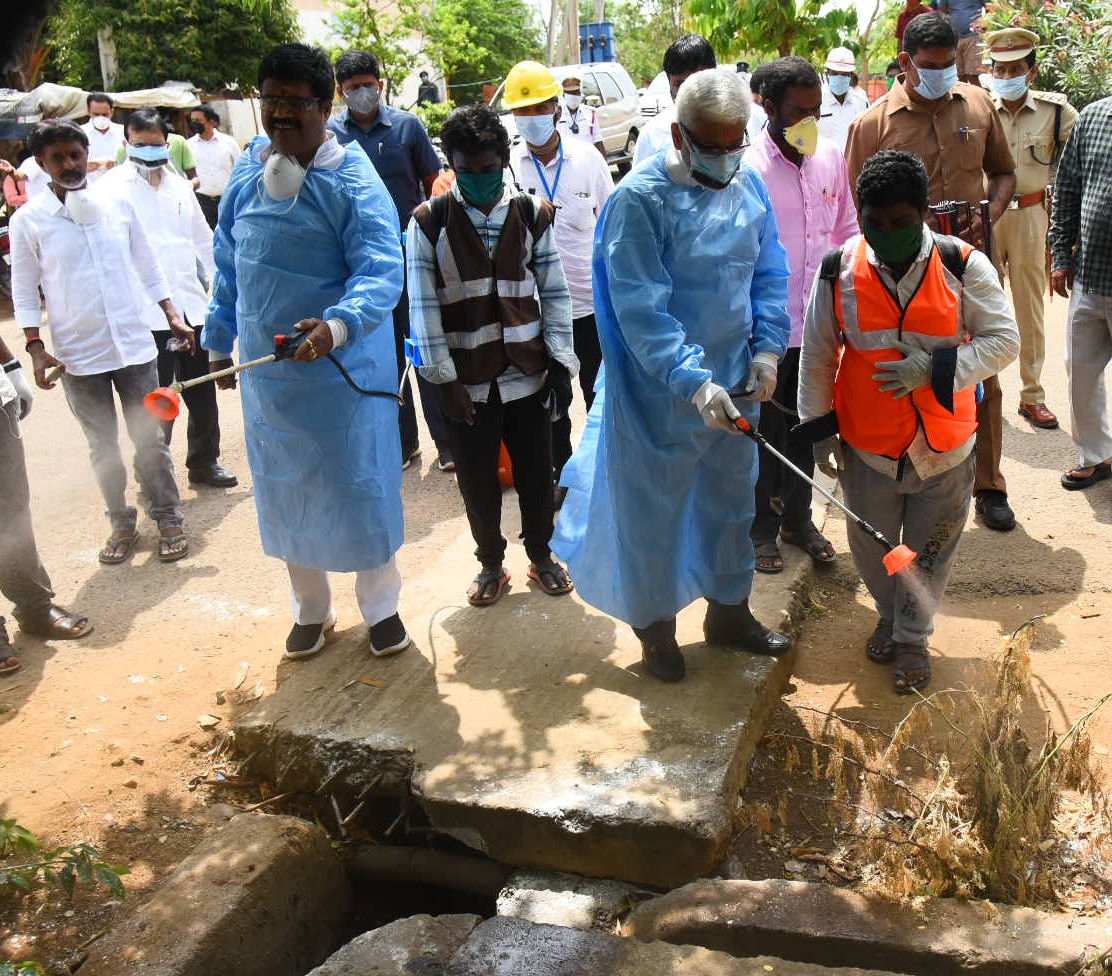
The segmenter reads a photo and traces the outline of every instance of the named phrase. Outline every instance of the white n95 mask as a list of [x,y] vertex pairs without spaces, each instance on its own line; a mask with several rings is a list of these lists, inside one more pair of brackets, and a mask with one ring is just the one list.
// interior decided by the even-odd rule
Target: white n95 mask
[[289,200],[299,193],[306,178],[307,172],[294,157],[272,152],[264,164],[262,179],[265,190],[272,199],[279,201]]

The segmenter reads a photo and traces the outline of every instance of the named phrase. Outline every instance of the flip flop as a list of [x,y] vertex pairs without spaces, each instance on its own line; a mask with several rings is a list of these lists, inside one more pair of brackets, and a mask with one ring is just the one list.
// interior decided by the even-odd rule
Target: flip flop
[[804,551],[816,562],[827,564],[836,561],[836,554],[831,543],[821,533],[815,526],[811,525],[801,533],[796,533],[782,528],[780,533],[781,539],[784,543],[796,546]]
[[0,675],[6,675],[16,672],[21,669],[22,664],[19,658],[13,655],[4,655],[0,657]]
[[133,530],[131,535],[117,538],[114,531],[98,553],[98,560],[101,564],[112,565],[120,564],[126,560],[140,537],[138,530]]
[[574,584],[565,568],[554,560],[550,559],[543,564],[531,563],[528,572],[528,577],[535,582],[547,595],[554,596],[567,594],[574,589]]
[[467,598],[470,605],[475,606],[489,606],[498,601],[504,592],[510,581],[510,574],[502,567],[491,569],[484,567],[480,573],[476,576],[467,592]]
[[1101,462],[1091,466],[1092,470],[1089,476],[1077,476],[1075,472],[1080,468],[1072,469],[1063,474],[1060,480],[1063,487],[1068,490],[1083,490],[1098,482],[1112,477],[1112,465],[1107,462]]
[[892,636],[892,624],[883,620],[878,620],[876,626],[867,641],[865,647],[866,657],[874,663],[883,665],[890,664],[896,657],[896,645]]
[[56,605],[51,605],[45,613],[30,618],[16,617],[22,632],[51,640],[74,640],[82,638],[91,633],[94,629],[87,617],[74,613]]
[[189,553],[189,544],[184,532],[180,530],[169,535],[161,535],[159,541],[158,560],[164,563],[170,563],[184,558]]
[[782,554],[776,542],[766,542],[755,546],[755,554],[756,558],[755,567],[756,571],[765,574],[778,574],[783,572],[784,566]]

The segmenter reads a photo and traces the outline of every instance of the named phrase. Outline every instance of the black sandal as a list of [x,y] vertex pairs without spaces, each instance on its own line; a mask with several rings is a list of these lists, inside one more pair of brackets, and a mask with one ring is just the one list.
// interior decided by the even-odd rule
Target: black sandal
[[552,558],[543,563],[531,563],[528,572],[528,577],[539,585],[544,592],[551,596],[565,595],[574,589],[574,585],[567,570]]
[[470,605],[475,606],[488,606],[498,601],[510,582],[510,575],[502,566],[497,567],[484,567],[474,579],[467,592],[467,598]]
[[1100,462],[1091,466],[1091,473],[1086,476],[1080,476],[1075,473],[1083,468],[1073,468],[1062,475],[1060,480],[1063,487],[1068,490],[1083,490],[1098,482],[1112,477],[1112,465],[1108,462]]
[[755,546],[755,568],[757,572],[768,574],[778,574],[783,572],[784,566],[782,554],[776,542],[766,542]]
[[866,657],[874,663],[882,665],[890,664],[896,657],[896,646],[892,634],[892,623],[879,619],[865,646]]
[[835,562],[836,554],[832,545],[813,524],[798,534],[790,530],[782,528],[780,535],[781,539],[784,543],[796,546],[808,554],[814,561],[825,564]]
[[931,682],[931,668],[928,650],[925,645],[900,643],[894,646],[895,656],[894,687],[897,694],[906,695],[924,691]]
[[138,530],[132,530],[130,535],[117,535],[118,532],[126,532],[126,530],[114,530],[98,554],[98,560],[101,564],[112,565],[120,564],[126,560],[140,537]]
[[74,640],[83,638],[93,631],[93,626],[84,615],[74,613],[56,605],[51,605],[43,612],[31,617],[15,616],[22,632],[50,640]]

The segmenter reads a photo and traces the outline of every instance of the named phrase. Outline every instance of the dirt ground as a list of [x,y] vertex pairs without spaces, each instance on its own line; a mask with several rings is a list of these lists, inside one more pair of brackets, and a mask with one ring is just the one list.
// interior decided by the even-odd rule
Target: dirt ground
[[[218,785],[227,768],[219,749],[220,731],[283,678],[280,653],[290,620],[283,567],[260,552],[237,394],[221,394],[224,463],[241,476],[241,486],[225,491],[181,485],[192,555],[175,565],[157,563],[154,525],[141,517],[142,542],[127,565],[103,568],[95,559],[107,528],[80,432],[58,389],[40,393],[24,429],[39,548],[61,603],[90,614],[97,631],[81,643],[46,643],[14,633],[24,670],[0,681],[0,817],[17,819],[52,845],[88,840],[101,846],[108,861],[129,866],[128,898],[138,898],[165,876],[203,835],[233,812],[263,799],[257,790]],[[1034,431],[1016,416],[1018,377],[1014,366],[1005,373],[1005,470],[1020,525],[1004,536],[970,522],[934,640],[936,687],[978,681],[1004,636],[1038,613],[1032,722],[1038,727],[1042,709],[1063,729],[1112,686],[1107,667],[1112,606],[1108,524],[1112,519],[1112,487],[1102,484],[1085,493],[1066,493],[1057,480],[1072,461],[1062,350],[1066,303],[1059,299],[1048,305],[1047,399],[1063,420],[1062,431]],[[796,676],[783,708],[808,706],[881,725],[893,725],[909,705],[892,693],[890,673],[865,661],[861,648],[875,618],[844,554],[832,575],[820,578],[800,644]],[[422,566],[467,530],[453,477],[437,472],[429,441],[420,465],[405,473],[407,541],[398,558],[408,592],[443,592],[445,601],[459,601],[468,579],[432,579]],[[0,958],[37,958],[59,970],[80,944],[108,925],[119,906],[101,889],[68,902],[49,895],[31,899],[18,910],[0,903]],[[364,641],[349,584],[336,586],[341,639]],[[1104,713],[1092,725],[1098,758],[1112,746],[1112,713]],[[14,349],[23,347],[7,307],[0,309],[0,332]],[[828,528],[840,553],[846,553],[844,522],[832,516]],[[183,471],[184,427],[173,440],[174,457]],[[214,730],[199,727],[202,714],[220,719]],[[525,556],[511,546],[520,579]]]

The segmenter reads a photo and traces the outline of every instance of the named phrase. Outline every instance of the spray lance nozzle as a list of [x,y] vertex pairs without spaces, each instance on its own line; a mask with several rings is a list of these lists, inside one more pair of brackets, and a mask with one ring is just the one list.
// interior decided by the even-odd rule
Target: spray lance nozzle
[[733,421],[737,429],[749,437],[794,473],[806,481],[853,520],[867,534],[885,548],[886,553],[882,560],[888,575],[895,575],[912,566],[918,555],[905,544],[893,545],[881,532],[855,513],[777,450],[743,417],[739,416]]

